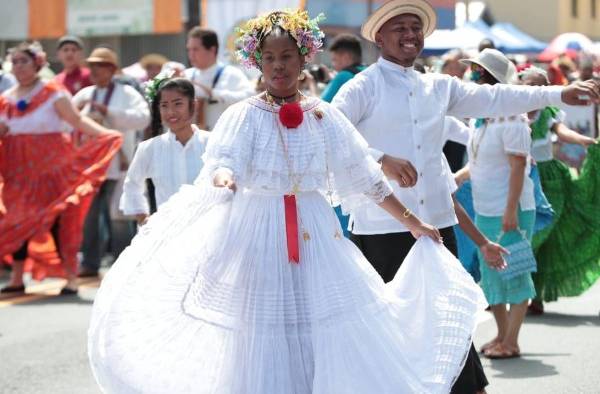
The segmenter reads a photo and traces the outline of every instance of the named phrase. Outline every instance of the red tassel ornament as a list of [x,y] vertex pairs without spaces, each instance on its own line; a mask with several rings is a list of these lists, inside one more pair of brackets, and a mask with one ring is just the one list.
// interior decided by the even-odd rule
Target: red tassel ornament
[[301,107],[299,103],[296,102],[292,103],[286,103],[282,105],[279,111],[279,118],[281,122],[285,127],[294,129],[298,127],[302,123],[303,119],[303,112]]

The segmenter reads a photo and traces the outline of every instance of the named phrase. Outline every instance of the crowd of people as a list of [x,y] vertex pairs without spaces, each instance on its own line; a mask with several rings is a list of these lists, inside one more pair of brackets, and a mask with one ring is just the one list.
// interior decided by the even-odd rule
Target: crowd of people
[[[360,392],[427,392],[484,393],[487,381],[478,353],[490,358],[511,358],[520,356],[519,332],[527,313],[543,314],[543,303],[584,293],[600,276],[600,151],[596,131],[588,137],[566,127],[564,105],[599,105],[600,85],[593,57],[583,56],[575,62],[562,57],[546,67],[509,58],[484,41],[474,57],[455,49],[437,60],[419,60],[425,37],[435,30],[435,10],[424,0],[390,0],[363,23],[360,37],[346,33],[335,37],[327,48],[332,68],[310,62],[324,44],[319,22],[302,11],[273,13],[250,21],[238,31],[239,62],[261,73],[253,82],[240,66],[219,61],[219,39],[214,31],[196,26],[185,41],[190,68],[157,54],[145,54],[136,65],[122,69],[116,52],[108,46],[95,47],[86,58],[83,41],[69,35],[59,39],[56,52],[64,70],[50,80],[39,76],[47,57],[38,42],[25,42],[9,51],[10,73],[0,73],[0,260],[11,277],[2,294],[25,294],[24,273],[31,272],[33,278],[66,277],[62,295],[77,295],[77,277],[97,277],[120,222],[129,244],[104,278],[95,303],[89,336],[89,354],[96,379],[105,390],[117,392],[207,391],[229,386],[224,392]],[[478,310],[487,304],[497,323],[497,335],[477,350],[471,340]],[[588,155],[581,168],[573,169],[554,158],[554,140],[585,146]],[[368,67],[362,58],[363,38],[380,48],[380,58]],[[165,377],[164,364],[177,371]]]

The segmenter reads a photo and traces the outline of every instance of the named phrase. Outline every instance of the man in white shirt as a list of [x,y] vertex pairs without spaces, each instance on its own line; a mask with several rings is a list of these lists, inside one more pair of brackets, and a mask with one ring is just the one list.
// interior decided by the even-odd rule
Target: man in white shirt
[[107,226],[110,238],[110,227],[109,206],[113,193],[118,181],[123,178],[128,165],[132,158],[135,148],[137,130],[142,130],[150,124],[150,114],[148,106],[144,98],[133,87],[114,82],[113,78],[118,66],[117,54],[109,48],[100,47],[93,50],[87,61],[91,71],[91,78],[94,85],[82,89],[73,98],[73,103],[85,114],[107,127],[121,131],[123,135],[123,144],[121,149],[110,165],[106,179],[95,196],[85,221],[82,249],[83,257],[80,277],[96,276],[100,267],[101,259],[105,250],[102,233],[103,226]]
[[[414,62],[423,49],[424,37],[435,30],[435,10],[424,0],[392,0],[380,7],[363,25],[361,35],[381,48],[381,59],[345,84],[331,103],[347,116],[371,146],[373,156],[382,162],[382,168],[390,180],[397,198],[423,220],[439,228],[446,246],[456,255],[456,241],[451,227],[457,223],[457,213],[461,214],[461,221],[472,225],[457,203],[456,213],[452,193],[456,186],[449,182],[449,174],[442,157],[442,148],[445,141],[444,122],[446,114],[461,118],[515,115],[546,106],[559,104],[561,100],[573,104],[584,104],[591,99],[600,99],[600,86],[590,82],[582,83],[565,88],[551,87],[532,89],[521,86],[484,86],[463,83],[457,79],[438,74],[420,74],[413,69]],[[366,202],[365,206],[351,213],[352,238],[386,282],[392,279],[414,242],[407,229],[376,205]],[[469,394],[483,391],[487,382],[477,355],[472,347],[464,369],[452,392]],[[482,236],[475,240],[485,254],[490,242]],[[475,229],[473,235],[482,235]]]
[[185,70],[184,76],[196,85],[196,94],[197,98],[196,113],[197,123],[201,129],[211,130],[215,125],[218,119],[228,106],[251,96],[255,93],[254,87],[243,72],[234,66],[225,65],[217,61],[219,46],[217,34],[212,30],[195,27],[188,34],[186,46],[189,59],[192,67]]

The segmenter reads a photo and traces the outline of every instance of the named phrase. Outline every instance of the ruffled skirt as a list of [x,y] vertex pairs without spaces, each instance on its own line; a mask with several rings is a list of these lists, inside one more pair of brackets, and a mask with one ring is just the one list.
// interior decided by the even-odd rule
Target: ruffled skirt
[[300,226],[311,235],[309,240],[300,240],[300,264],[288,263],[283,198],[240,191],[234,196],[229,190],[186,185],[154,214],[107,274],[96,296],[89,331],[89,357],[94,374],[103,391],[121,393],[225,393],[229,394],[322,393],[447,393],[462,368],[476,323],[476,312],[485,305],[484,295],[458,261],[444,247],[424,238],[416,243],[393,282],[385,285],[358,249],[347,238],[334,236],[340,227],[332,208],[318,192],[298,195]]
[[538,163],[542,187],[556,214],[551,226],[533,236],[533,245],[538,265],[537,273],[532,274],[538,296],[542,301],[553,301],[562,296],[577,296],[592,286],[600,276],[600,146],[593,145],[588,148],[588,153],[579,177],[574,177],[566,165],[557,160]]
[[83,221],[95,189],[102,181],[112,158],[117,152],[121,144],[121,136],[112,134],[99,136],[78,148],[74,147],[70,135],[62,133],[50,133],[37,135],[9,135],[2,138],[0,145],[0,198],[6,210],[6,214],[0,213],[0,257],[15,252],[27,241],[33,238],[43,244],[44,236],[60,216],[59,231],[60,259],[51,253],[34,255],[32,272],[34,279],[42,279],[46,276],[65,276],[65,268],[70,272],[76,272],[76,256],[81,242]]

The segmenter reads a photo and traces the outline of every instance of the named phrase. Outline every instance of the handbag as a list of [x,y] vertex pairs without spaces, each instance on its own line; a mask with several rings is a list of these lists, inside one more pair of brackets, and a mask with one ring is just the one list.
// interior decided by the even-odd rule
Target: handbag
[[[509,245],[503,247],[508,250],[510,254],[503,256],[508,266],[503,270],[498,272],[503,280],[509,280],[526,273],[537,272],[537,263],[531,245],[526,236],[525,231],[518,229],[516,231],[521,235],[522,239]],[[506,234],[503,230],[499,235],[496,242],[500,242],[501,238]]]

